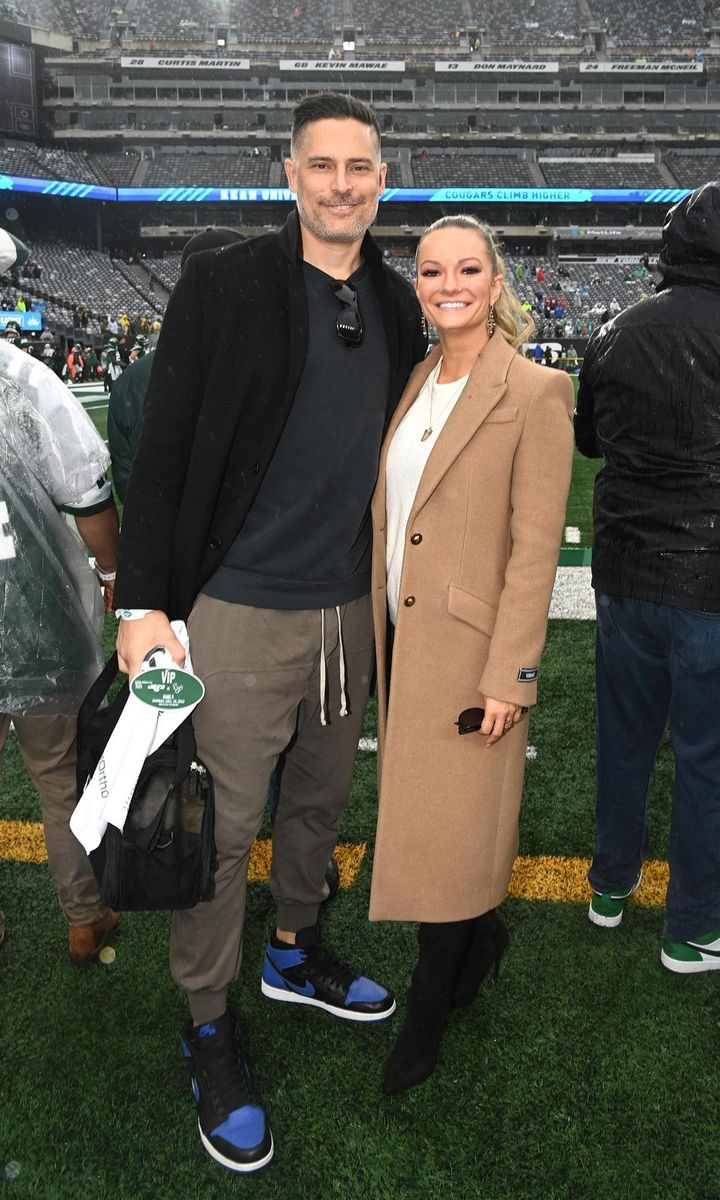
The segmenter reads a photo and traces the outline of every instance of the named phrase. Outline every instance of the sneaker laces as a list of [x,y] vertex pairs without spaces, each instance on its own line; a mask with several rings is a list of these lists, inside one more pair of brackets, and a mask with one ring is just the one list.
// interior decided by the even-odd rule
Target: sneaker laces
[[200,1039],[195,1043],[194,1052],[195,1063],[207,1091],[217,1111],[226,1116],[237,1109],[256,1103],[252,1089],[248,1067],[242,1056],[236,1038],[216,1033],[212,1038]]
[[356,972],[349,966],[337,958],[331,951],[321,944],[305,948],[307,973],[320,982],[331,988],[347,992],[357,976]]

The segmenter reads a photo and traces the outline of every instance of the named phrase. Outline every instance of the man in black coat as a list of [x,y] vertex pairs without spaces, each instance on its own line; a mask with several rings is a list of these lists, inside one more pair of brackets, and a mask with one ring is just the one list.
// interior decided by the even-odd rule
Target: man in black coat
[[618,927],[627,898],[638,886],[648,845],[647,795],[658,744],[668,719],[676,763],[669,855],[670,873],[661,961],[669,970],[688,974],[720,968],[720,549],[720,181],[702,187],[671,209],[664,226],[657,295],[624,311],[592,337],[584,360],[575,423],[577,446],[583,454],[605,458],[594,487],[593,581],[597,605],[597,835],[589,878],[594,892],[588,915],[597,926]]
[[183,1050],[190,1063],[202,1142],[211,1156],[233,1171],[255,1171],[271,1159],[274,1145],[262,1108],[252,1092],[242,1049],[227,1008],[227,992],[239,969],[248,857],[261,819],[271,773],[281,755],[286,754],[274,827],[271,885],[278,912],[276,929],[266,949],[261,988],[273,1000],[317,1006],[345,1020],[369,1022],[388,1018],[396,1007],[391,992],[342,963],[323,944],[317,919],[329,863],[347,796],[373,666],[369,507],[383,434],[412,368],[427,350],[419,308],[411,286],[388,267],[368,233],[385,183],[378,125],[372,109],[349,97],[327,94],[302,100],[295,111],[287,180],[297,195],[297,207],[280,233],[192,256],[170,300],[153,364],[140,443],[129,483],[116,595],[121,620],[118,645],[121,666],[133,677],[149,649],[162,643],[180,664],[184,653],[167,620],[187,617],[194,668],[206,684],[206,697],[193,716],[200,756],[215,778],[217,861],[214,899],[173,917],[170,969],[188,996],[191,1018],[183,1029]]

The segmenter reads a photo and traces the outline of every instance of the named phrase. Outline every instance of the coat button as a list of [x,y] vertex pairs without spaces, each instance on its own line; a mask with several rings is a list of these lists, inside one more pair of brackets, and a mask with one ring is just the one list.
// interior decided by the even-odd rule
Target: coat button
[[257,476],[260,472],[260,464],[256,462],[256,463],[253,464],[253,473]]
[[222,545],[222,539],[215,537],[210,540],[209,545],[210,550],[218,550]]
[[410,595],[405,598],[404,603],[405,607],[411,607],[415,604],[416,600],[415,596]]
[[422,542],[423,538],[420,533],[416,533],[411,536],[410,540],[412,545],[418,545]]

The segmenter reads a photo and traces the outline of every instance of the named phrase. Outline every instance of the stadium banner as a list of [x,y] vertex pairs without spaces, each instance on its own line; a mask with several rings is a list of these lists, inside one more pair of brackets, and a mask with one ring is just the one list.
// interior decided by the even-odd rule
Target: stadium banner
[[280,72],[317,72],[341,74],[354,74],[405,73],[405,60],[325,60],[321,59],[309,60],[293,60],[280,60],[279,65]]
[[110,187],[76,182],[42,179],[31,177],[17,177],[0,173],[0,191],[28,192],[47,195],[51,195],[82,199],[89,199],[111,201],[115,201],[117,197],[115,187]]
[[[118,188],[75,182],[21,177],[0,174],[0,191],[27,192],[65,198],[128,202],[185,202],[292,203],[296,196],[289,188],[229,186],[225,187],[171,186],[156,188]],[[380,198],[382,202],[425,203],[511,203],[515,204],[594,203],[642,203],[673,204],[691,194],[691,188],[672,188],[648,190],[630,189],[524,188],[489,188],[447,187],[439,189],[389,188]]]
[[234,71],[248,71],[250,67],[250,59],[228,59],[189,57],[140,57],[122,56],[120,62],[122,68],[168,69]]
[[685,74],[702,73],[704,69],[704,63],[695,61],[675,62],[649,62],[637,63],[601,61],[603,62],[580,62],[579,67],[579,73],[606,74],[626,74],[642,76],[650,74]]
[[559,69],[559,61],[535,62],[489,60],[472,62],[453,60],[435,61],[434,67],[436,73],[452,73],[515,74],[540,74],[557,73]]
[[0,328],[4,330],[9,323],[13,322],[20,326],[23,331],[39,331],[43,329],[42,317],[42,313],[38,311],[0,311]]
[[[600,190],[565,188],[451,188],[434,189],[390,188],[380,198],[382,202],[425,203],[609,203],[655,203],[672,204],[690,194],[690,189],[657,189],[652,191],[627,189]],[[238,202],[243,203],[282,202],[295,202],[295,194],[288,188],[251,187],[235,186],[216,188],[196,186],[181,186],[160,188],[119,188],[117,194],[118,200],[124,202]]]

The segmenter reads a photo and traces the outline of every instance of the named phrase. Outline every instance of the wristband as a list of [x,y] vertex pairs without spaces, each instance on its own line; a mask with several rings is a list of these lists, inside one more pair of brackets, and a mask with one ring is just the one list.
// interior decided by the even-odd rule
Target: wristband
[[128,621],[142,619],[154,610],[136,609],[116,609],[115,614],[116,618]]
[[117,573],[116,570],[109,572],[103,572],[96,564],[94,569],[96,575],[101,582],[106,583],[115,581]]

